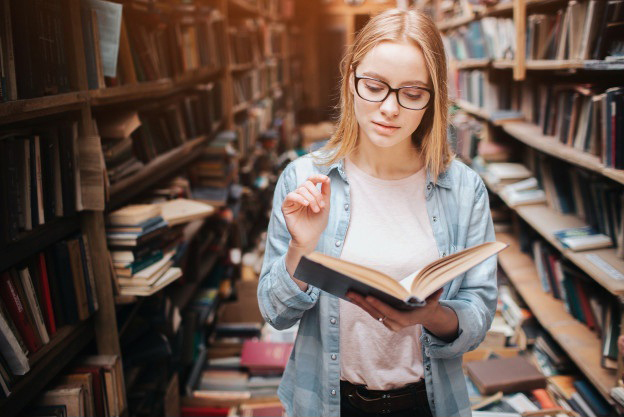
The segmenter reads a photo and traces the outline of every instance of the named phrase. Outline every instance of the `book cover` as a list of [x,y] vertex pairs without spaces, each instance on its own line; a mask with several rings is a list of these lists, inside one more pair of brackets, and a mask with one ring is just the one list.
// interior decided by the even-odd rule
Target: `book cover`
[[290,343],[279,343],[254,340],[244,340],[241,355],[241,366],[250,369],[251,372],[264,370],[271,371],[284,371],[294,345]]
[[492,359],[483,361],[474,361],[466,363],[465,366],[467,373],[483,395],[490,395],[500,391],[506,394],[521,391],[527,391],[546,387],[546,378],[533,364],[523,357],[517,356],[518,357]]
[[395,308],[403,310],[409,310],[425,305],[425,299],[448,282],[509,246],[500,242],[487,242],[436,260],[418,271],[405,278],[399,282],[388,276],[372,269],[316,252],[302,257],[294,273],[295,278],[299,279],[345,300],[350,301],[346,296],[347,291],[353,291],[363,295],[371,295],[390,305]]

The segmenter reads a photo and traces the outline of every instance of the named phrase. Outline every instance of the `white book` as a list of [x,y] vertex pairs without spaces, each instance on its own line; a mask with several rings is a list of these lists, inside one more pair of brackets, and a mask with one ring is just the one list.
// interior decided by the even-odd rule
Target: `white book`
[[574,251],[579,251],[593,249],[603,248],[612,246],[612,241],[610,237],[603,234],[594,234],[596,235],[582,236],[578,236],[563,238],[560,240],[563,245]]
[[571,395],[571,399],[575,401],[580,408],[582,409],[586,416],[591,417],[597,417],[597,416],[591,408],[583,398],[578,392],[576,392]]
[[43,317],[28,268],[22,268],[18,273],[27,299],[26,301],[30,308],[33,314],[33,317],[37,331],[41,337],[43,344],[49,343],[50,339],[44,322]]
[[0,352],[5,359],[11,371],[14,375],[25,375],[30,369],[28,358],[22,349],[18,341],[9,324],[2,313],[0,311]]
[[539,409],[524,393],[518,393],[504,399],[502,400],[519,413],[523,413],[529,411],[538,411]]

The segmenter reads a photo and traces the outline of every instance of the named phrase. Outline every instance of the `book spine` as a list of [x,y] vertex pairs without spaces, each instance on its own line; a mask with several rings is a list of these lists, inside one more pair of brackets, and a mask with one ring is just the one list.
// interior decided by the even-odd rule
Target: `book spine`
[[40,346],[37,341],[34,330],[30,325],[26,316],[24,306],[12,281],[9,272],[4,271],[0,276],[0,285],[3,291],[0,291],[0,295],[12,319],[19,331],[29,351],[33,353],[37,351]]
[[46,322],[46,326],[50,335],[53,336],[56,332],[56,326],[53,306],[52,305],[52,299],[46,262],[44,253],[39,253],[38,258],[38,262],[40,285],[42,297],[43,310],[45,311],[44,317]]
[[28,268],[24,267],[18,271],[18,272],[27,302],[27,307],[30,308],[33,321],[43,344],[49,343],[50,339],[44,322],[42,313]]

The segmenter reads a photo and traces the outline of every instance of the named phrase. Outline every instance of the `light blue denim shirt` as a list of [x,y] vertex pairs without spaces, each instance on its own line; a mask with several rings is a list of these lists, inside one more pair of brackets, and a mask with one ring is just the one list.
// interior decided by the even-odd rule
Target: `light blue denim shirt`
[[[287,229],[281,208],[285,196],[300,186],[310,175],[321,173],[329,176],[331,180],[330,220],[315,250],[339,258],[350,220],[350,189],[342,160],[330,166],[317,166],[309,154],[290,163],[281,175],[276,186],[265,254],[258,290],[259,306],[265,320],[278,329],[289,328],[300,320],[298,335],[278,391],[279,396],[289,416],[340,416],[340,371],[339,298],[311,286],[304,293],[290,277],[285,266],[285,257],[291,237]],[[444,288],[440,303],[454,310],[459,320],[458,337],[450,343],[443,341],[424,329],[421,338],[424,374],[430,406],[434,416],[471,416],[471,410],[462,369],[462,354],[478,346],[485,336],[494,315],[497,297],[496,276],[496,257],[492,257],[449,283]],[[477,174],[461,162],[453,161],[449,168],[439,176],[435,183],[427,173],[425,194],[428,213],[440,257],[495,238],[486,188]],[[392,210],[389,205],[387,221],[392,221]]]

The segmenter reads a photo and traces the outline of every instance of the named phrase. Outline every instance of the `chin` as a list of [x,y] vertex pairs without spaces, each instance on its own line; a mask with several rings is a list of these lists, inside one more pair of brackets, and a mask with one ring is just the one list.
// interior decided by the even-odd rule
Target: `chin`
[[380,135],[375,132],[369,132],[368,136],[369,140],[374,146],[382,148],[389,148],[393,147],[402,142],[405,138],[401,139],[395,135],[386,136],[384,135]]

